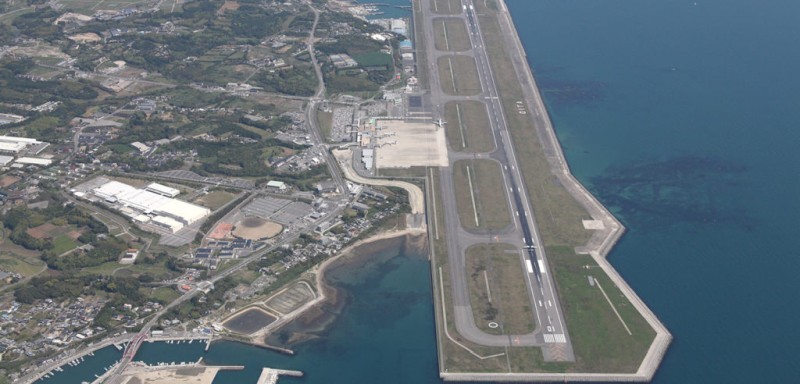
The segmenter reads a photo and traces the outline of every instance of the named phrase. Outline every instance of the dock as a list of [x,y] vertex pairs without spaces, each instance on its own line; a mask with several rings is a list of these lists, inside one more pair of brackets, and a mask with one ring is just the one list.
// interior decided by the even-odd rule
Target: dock
[[248,340],[240,339],[227,336],[222,336],[221,339],[240,343],[261,348],[275,351],[283,354],[290,355],[294,355],[294,351],[290,349],[280,347],[271,345],[264,343],[259,343]]
[[287,376],[298,377],[302,377],[304,372],[298,371],[287,370],[268,368],[263,368],[260,376],[256,384],[277,384],[279,376],[283,375]]

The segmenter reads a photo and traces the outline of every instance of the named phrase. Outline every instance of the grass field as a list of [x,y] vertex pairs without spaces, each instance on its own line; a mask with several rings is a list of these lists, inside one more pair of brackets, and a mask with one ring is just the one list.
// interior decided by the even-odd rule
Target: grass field
[[331,132],[332,128],[332,123],[333,113],[321,110],[317,110],[316,115],[317,121],[323,137],[324,141],[330,141]]
[[136,188],[144,188],[148,185],[152,183],[152,181],[139,178],[129,177],[115,176],[111,178],[116,181],[127,184]]
[[[136,6],[143,3],[141,0],[57,0],[56,2],[65,6],[65,7],[80,13],[91,15],[98,10],[120,10],[126,8],[136,8]],[[171,4],[173,1],[164,1]]]
[[[510,244],[493,243],[473,245],[466,250],[466,268],[473,312],[477,326],[488,333],[499,334],[526,334],[534,331],[536,326],[529,295],[520,258],[519,250]],[[493,329],[488,326],[489,322],[496,322],[500,326]]]
[[221,207],[230,201],[235,198],[235,194],[225,191],[221,190],[217,190],[201,196],[194,201],[194,203],[207,207],[213,211]]
[[[578,358],[575,369],[580,371],[615,372],[635,372],[655,336],[655,332],[604,272],[599,267],[589,255],[577,255],[568,247],[547,247],[547,254],[557,282],[560,296],[564,298],[562,305],[566,314],[567,328],[570,333],[575,353]],[[597,286],[590,286],[588,276],[596,277],[632,334],[628,333]]]
[[161,287],[157,288],[142,288],[142,293],[154,299],[159,300],[163,302],[168,303],[172,302],[180,296],[179,292],[173,288],[169,287]]
[[481,90],[476,64],[474,58],[467,56],[444,56],[439,58],[437,64],[442,90],[449,95],[460,96],[474,96],[480,94]]
[[492,160],[461,160],[454,163],[453,173],[459,216],[462,226],[469,230],[499,230],[511,225],[511,218],[509,210],[501,172],[498,163]]
[[262,140],[263,139],[267,139],[272,135],[268,131],[255,127],[245,124],[239,124],[240,127],[246,130],[256,134],[260,136]]
[[442,51],[455,51],[460,52],[470,50],[471,44],[465,23],[461,19],[453,18],[438,18],[433,21],[433,25],[435,42],[435,49]]
[[408,168],[388,168],[378,169],[377,172],[378,175],[384,177],[396,177],[400,178],[407,177],[425,177],[428,169],[427,167],[417,166],[413,166]]
[[27,277],[37,274],[44,268],[44,262],[43,262],[37,258],[32,258],[23,256],[8,252],[0,252],[0,270],[19,273],[24,276]]
[[169,271],[163,263],[159,264],[144,264],[144,263],[128,265],[123,265],[116,261],[111,261],[94,267],[84,268],[80,270],[80,274],[90,274],[111,275],[121,277],[136,277],[142,274],[149,274],[155,277],[156,280],[162,280],[174,277],[175,273]]
[[54,238],[53,240],[54,250],[55,254],[61,254],[68,251],[72,250],[78,247],[79,243],[66,235],[61,235]]
[[445,106],[445,119],[448,123],[445,127],[446,135],[451,148],[458,151],[477,153],[492,151],[495,147],[485,106],[482,102],[476,101],[464,101],[462,102],[448,102]]
[[391,55],[385,53],[379,52],[367,52],[369,53],[357,54],[353,55],[352,57],[359,65],[363,67],[382,66],[391,67],[393,64],[393,60]]
[[34,7],[28,5],[26,1],[20,1],[18,0],[12,5],[9,4],[6,9],[5,13],[0,14],[0,23],[6,24],[10,25],[13,20],[17,17],[23,14],[31,12],[34,10]]
[[463,9],[460,0],[431,0],[431,7],[434,13],[443,14],[448,14],[453,15],[462,13]]
[[[423,39],[423,33],[416,33],[421,30],[420,24],[414,23],[414,43],[416,51],[416,59],[418,63],[428,63],[426,51],[426,45],[431,44]],[[423,89],[427,89],[429,86],[428,79],[429,73],[428,75],[429,68],[425,65],[418,65],[416,76],[419,82],[419,86]],[[413,14],[414,20],[423,20],[423,7],[421,2],[412,2]]]

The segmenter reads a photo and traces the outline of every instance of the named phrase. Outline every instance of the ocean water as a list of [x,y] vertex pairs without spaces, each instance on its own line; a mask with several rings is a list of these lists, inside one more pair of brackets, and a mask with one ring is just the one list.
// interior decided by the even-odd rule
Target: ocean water
[[399,18],[409,18],[411,15],[411,8],[399,8],[402,7],[410,7],[411,3],[410,0],[356,0],[355,3],[366,5],[372,5],[376,7],[378,12],[375,14],[368,17],[368,19]]
[[122,353],[112,346],[108,346],[95,352],[93,356],[85,356],[84,361],[75,366],[66,365],[62,366],[63,372],[52,372],[52,377],[42,379],[36,383],[56,384],[69,383],[74,383],[78,384],[84,381],[92,382],[98,377],[105,373],[107,368],[113,365],[122,357]]
[[800,150],[800,50],[799,2],[782,0],[766,1],[731,0],[631,1],[607,0],[508,0],[509,5],[572,170],[583,183],[617,214],[629,230],[609,259],[676,337],[654,382],[661,383],[715,382],[738,383],[799,381],[797,357],[800,352],[800,309],[797,304],[800,290]]

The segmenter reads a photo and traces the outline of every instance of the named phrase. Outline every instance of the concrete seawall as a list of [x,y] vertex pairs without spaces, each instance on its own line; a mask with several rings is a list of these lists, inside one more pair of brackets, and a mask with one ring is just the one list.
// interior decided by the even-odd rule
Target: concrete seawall
[[504,0],[497,0],[500,10],[498,17],[502,35],[506,37],[508,53],[520,80],[528,109],[539,114],[546,123],[537,127],[537,133],[553,173],[574,198],[581,203],[593,219],[603,223],[603,229],[596,230],[585,246],[575,249],[578,253],[591,255],[597,263],[656,332],[656,335],[636,373],[605,374],[597,373],[570,373],[560,374],[538,373],[455,373],[441,372],[440,376],[447,381],[605,381],[640,382],[651,380],[664,356],[673,336],[605,258],[625,231],[624,227],[572,174],[563,153],[531,69],[527,61],[525,51]]

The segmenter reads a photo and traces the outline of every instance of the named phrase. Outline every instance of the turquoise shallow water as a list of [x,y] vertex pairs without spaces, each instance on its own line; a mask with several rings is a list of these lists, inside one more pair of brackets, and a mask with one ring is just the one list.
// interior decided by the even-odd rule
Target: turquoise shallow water
[[[609,259],[676,337],[654,382],[661,383],[723,382],[727,383],[796,382],[800,369],[795,361],[800,349],[798,294],[800,290],[800,244],[797,221],[800,216],[800,151],[800,84],[799,3],[783,0],[764,2],[738,0],[690,1],[546,0],[508,0],[573,172],[628,226],[628,231]],[[428,260],[394,247],[395,259],[382,257],[361,273],[338,270],[337,281],[351,292],[342,313],[320,339],[296,346],[297,356],[291,357],[233,343],[216,343],[205,357],[208,363],[248,365],[247,371],[222,373],[216,383],[253,382],[262,365],[304,370],[308,377],[284,382],[337,383],[438,383]],[[138,358],[148,361],[195,361],[202,353],[200,344],[145,344]],[[65,372],[50,383],[79,383],[104,365],[86,360],[87,377]]]

